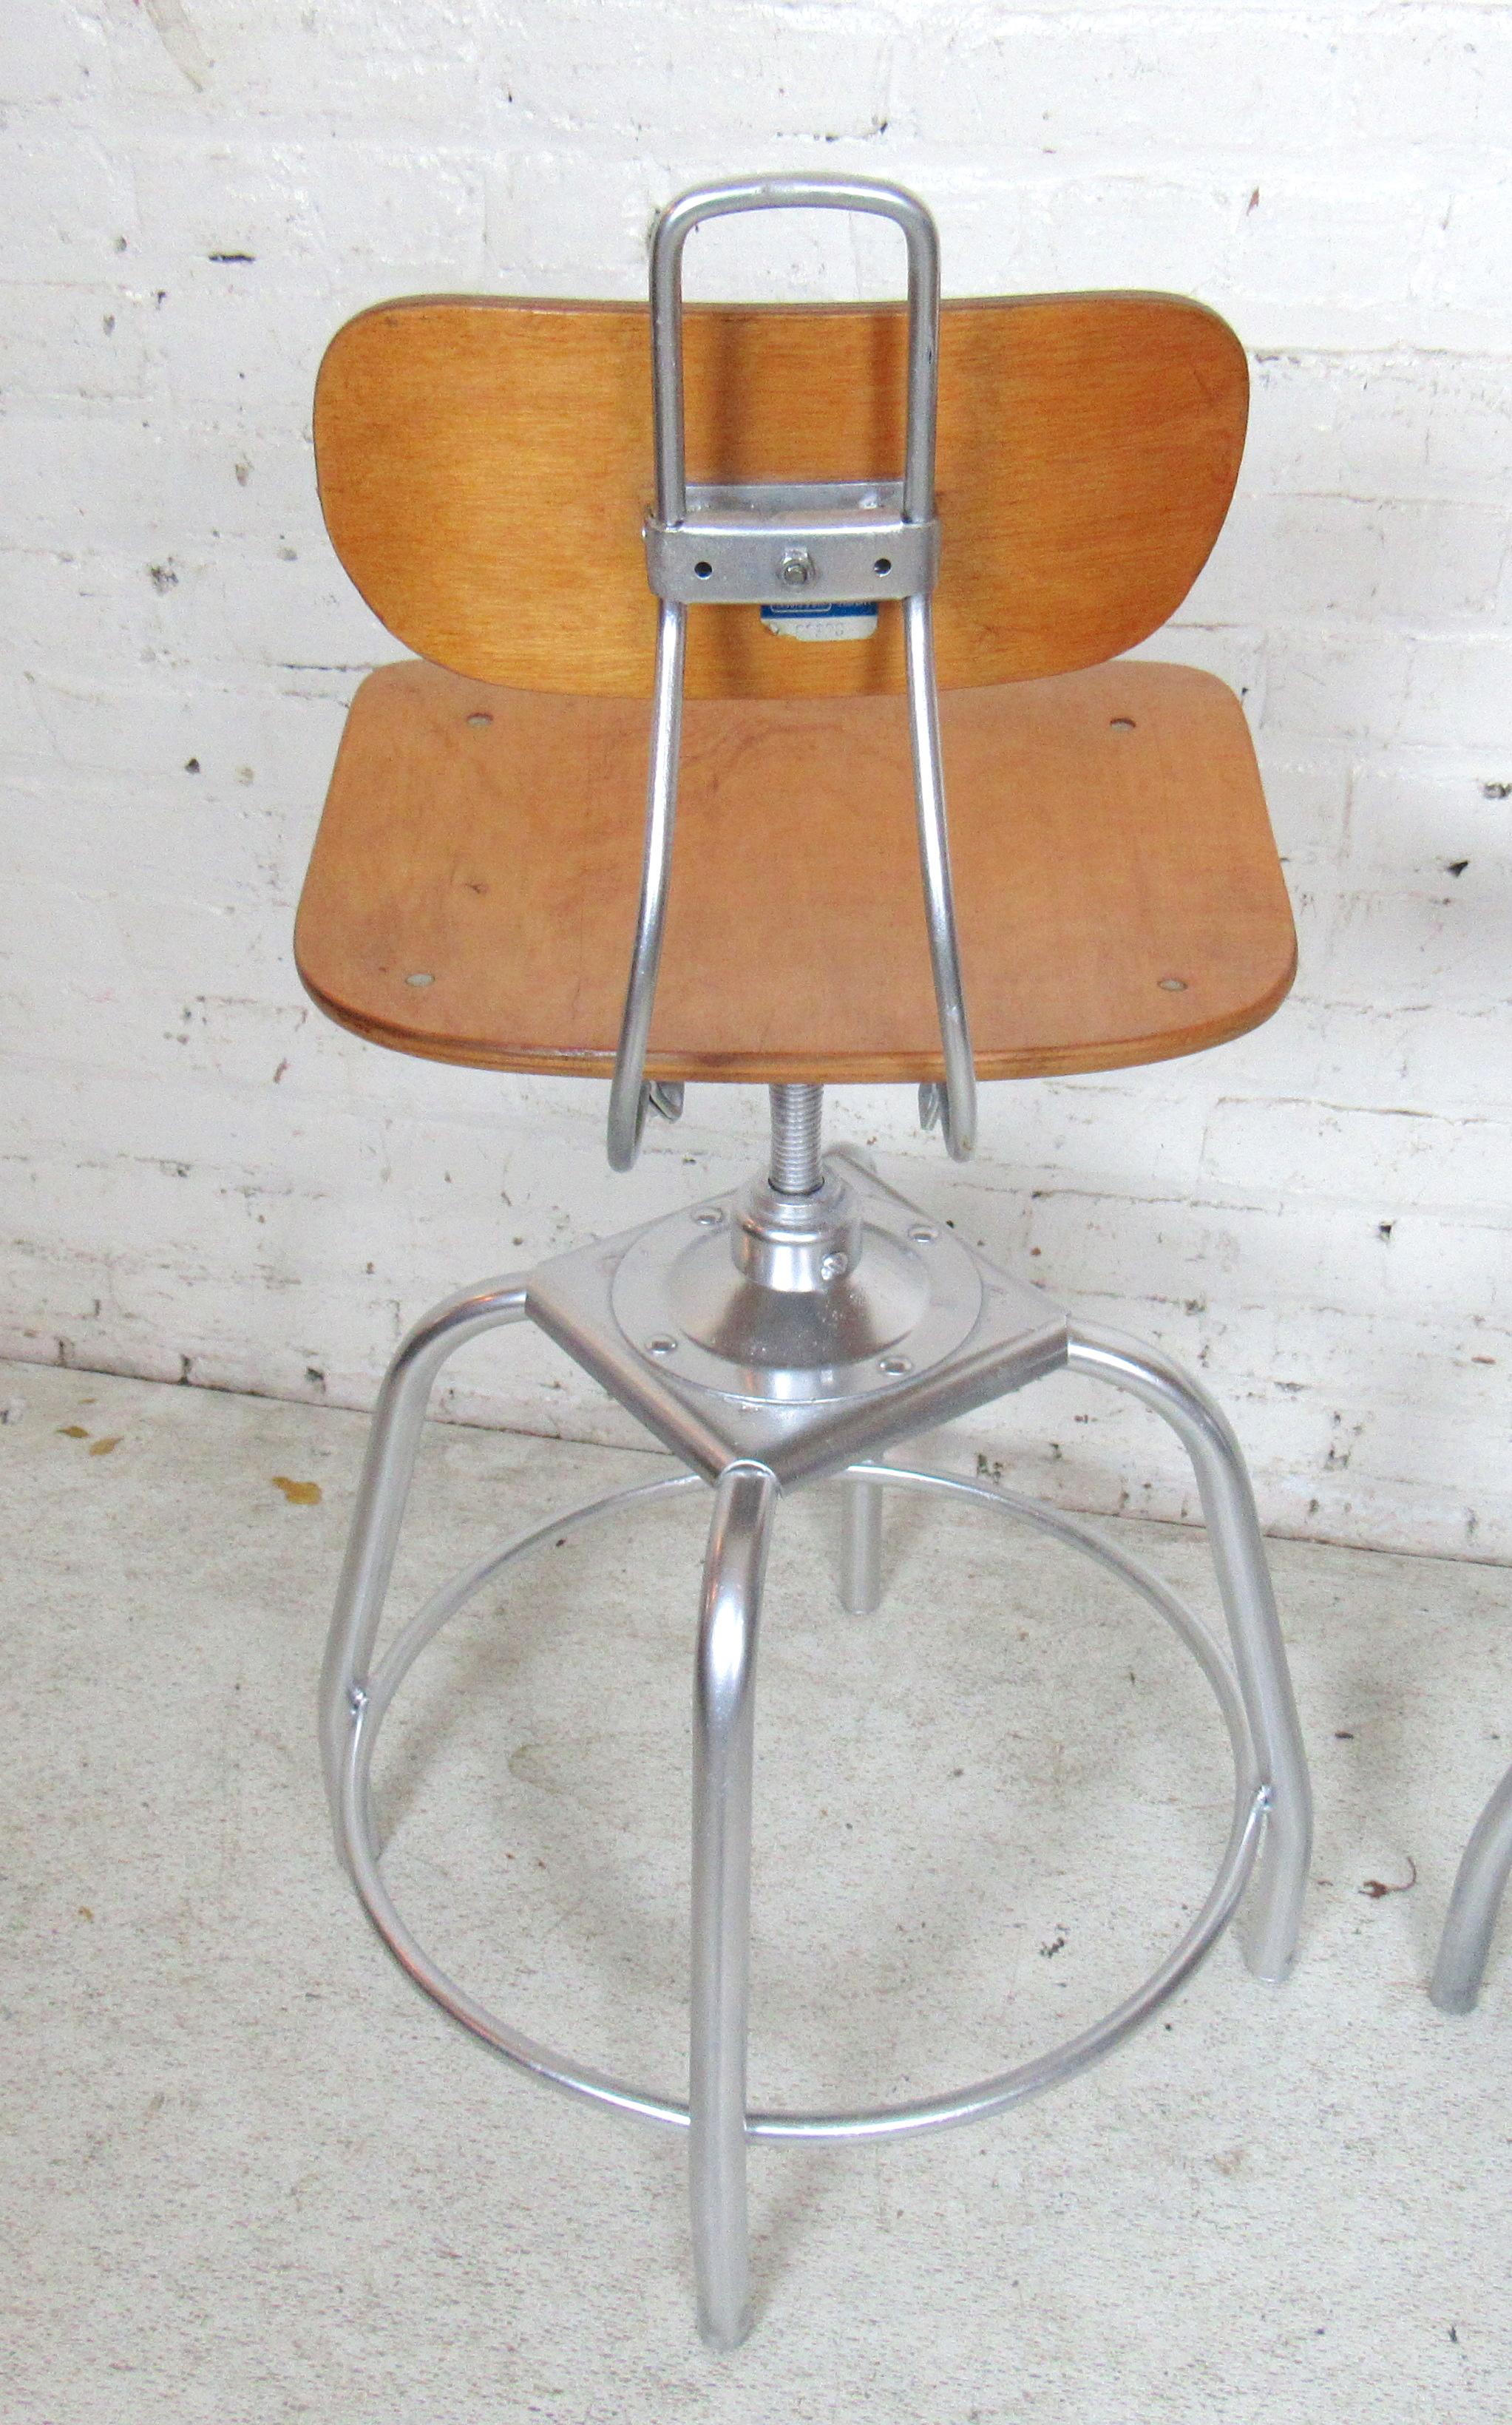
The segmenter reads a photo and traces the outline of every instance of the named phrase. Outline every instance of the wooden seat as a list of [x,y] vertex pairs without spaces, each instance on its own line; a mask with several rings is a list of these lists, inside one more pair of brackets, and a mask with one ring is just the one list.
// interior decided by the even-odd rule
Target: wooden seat
[[[994,1079],[1110,1068],[1195,1052],[1255,1026],[1282,1000],[1295,966],[1292,922],[1242,709],[1222,683],[1182,666],[1133,662],[1043,681],[943,694],[941,717],[966,982],[978,1074]],[[376,1042],[442,1059],[526,1071],[607,1076],[613,1066],[639,880],[648,715],[640,701],[504,691],[417,663],[387,666],[363,683],[348,723],[299,913],[296,948],[303,980],[323,1010]],[[661,1079],[868,1082],[940,1077],[941,1063],[920,891],[907,730],[902,701],[889,698],[688,702],[672,892],[649,1068]]]
[[[644,307],[421,297],[363,312],[332,341],[316,391],[315,441],[323,506],[337,552],[370,605],[423,658],[370,676],[353,705],[298,920],[298,969],[320,1007],[373,1041],[435,1058],[526,1071],[610,1075],[628,974],[640,872],[655,618],[639,539],[652,458],[648,321]],[[935,628],[952,857],[975,1065],[983,1079],[1112,1068],[1194,1052],[1257,1025],[1283,998],[1295,965],[1292,923],[1242,709],[1218,681],[1181,666],[1108,661],[1152,632],[1185,596],[1222,525],[1242,454],[1247,389],[1244,354],[1221,319],[1181,297],[1118,294],[947,302],[941,316],[937,492],[943,544]],[[877,1081],[938,1079],[943,1073],[925,939],[896,605],[884,604],[873,638],[816,646],[771,636],[754,606],[693,608],[671,902],[647,1071],[661,1080]],[[893,307],[705,307],[684,315],[688,474],[697,480],[890,478],[901,470],[905,318]]]

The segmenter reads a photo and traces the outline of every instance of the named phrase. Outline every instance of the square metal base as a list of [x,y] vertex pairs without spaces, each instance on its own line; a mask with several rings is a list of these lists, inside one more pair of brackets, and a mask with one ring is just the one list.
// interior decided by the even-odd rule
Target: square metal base
[[667,1329],[652,1347],[620,1322],[625,1291],[616,1289],[628,1256],[668,1261],[687,1249],[690,1222],[716,1229],[734,1217],[740,1191],[548,1261],[528,1277],[526,1312],[531,1319],[673,1452],[712,1481],[732,1462],[753,1460],[766,1466],[784,1487],[822,1478],[921,1430],[1012,1391],[1067,1362],[1069,1339],[1067,1312],[1037,1288],[1001,1272],[847,1154],[838,1155],[869,1230],[884,1240],[911,1234],[942,1240],[947,1265],[906,1345],[925,1352],[872,1358],[866,1369],[844,1366],[821,1377],[826,1390],[796,1402],[783,1374],[747,1365],[725,1387],[713,1386],[711,1359]]

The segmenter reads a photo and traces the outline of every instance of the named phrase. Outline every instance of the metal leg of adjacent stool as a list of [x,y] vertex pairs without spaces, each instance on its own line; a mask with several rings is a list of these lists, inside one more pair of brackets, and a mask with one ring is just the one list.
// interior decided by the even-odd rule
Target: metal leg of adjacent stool
[[1512,1864],[1512,1772],[1509,1768],[1494,1791],[1473,1828],[1459,1864],[1430,1987],[1432,2001],[1443,2012],[1460,2014],[1471,2012],[1478,1999],[1491,1938]]
[[700,2333],[712,2348],[732,2350],[749,2328],[746,2165],[749,1892],[755,1652],[762,1590],[778,1485],[766,1467],[744,1462],[731,1465],[720,1478],[707,1550],[695,1678],[689,2180]]
[[1184,1442],[1197,1476],[1231,1643],[1234,1666],[1268,1802],[1264,1840],[1248,1907],[1245,1951],[1250,1967],[1261,1978],[1278,1983],[1286,1978],[1294,1962],[1311,1859],[1312,1798],[1265,1553],[1249,1481],[1236,1439],[1222,1411],[1193,1378],[1159,1350],[1073,1321],[1070,1329],[1069,1366],[1129,1390],[1162,1415]]
[[876,1613],[881,1598],[882,1486],[848,1477],[843,1483],[840,1577],[840,1599],[846,1613],[860,1617]]
[[340,1849],[339,1812],[341,1779],[353,1723],[365,1691],[373,1647],[383,1608],[426,1409],[437,1373],[455,1350],[491,1328],[521,1319],[525,1312],[526,1282],[512,1277],[491,1280],[446,1299],[417,1323],[402,1342],[385,1377],[375,1410],[320,1681],[319,1722],[324,1773]]

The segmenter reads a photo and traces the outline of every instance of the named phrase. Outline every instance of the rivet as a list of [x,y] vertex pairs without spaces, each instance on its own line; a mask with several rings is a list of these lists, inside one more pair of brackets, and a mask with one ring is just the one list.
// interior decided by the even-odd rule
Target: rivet
[[1160,988],[1170,992],[1178,992],[1187,989],[1187,981],[1176,976],[1166,976],[1158,981]]
[[406,975],[405,981],[408,986],[418,988],[427,988],[435,982],[434,974],[426,972],[416,972]]
[[723,1213],[719,1209],[712,1207],[703,1207],[694,1211],[691,1215],[693,1222],[701,1228],[711,1229],[722,1225]]
[[913,1369],[911,1361],[909,1357],[901,1356],[888,1356],[879,1359],[879,1370],[890,1375],[898,1376],[906,1374]]
[[939,1231],[926,1224],[920,1223],[912,1226],[909,1232],[909,1240],[919,1244],[933,1243],[938,1239]]
[[646,1352],[655,1357],[662,1358],[671,1356],[676,1352],[676,1340],[665,1335],[658,1335],[648,1341]]
[[470,727],[480,728],[491,726],[493,720],[491,713],[484,711],[476,711],[467,714],[466,722]]

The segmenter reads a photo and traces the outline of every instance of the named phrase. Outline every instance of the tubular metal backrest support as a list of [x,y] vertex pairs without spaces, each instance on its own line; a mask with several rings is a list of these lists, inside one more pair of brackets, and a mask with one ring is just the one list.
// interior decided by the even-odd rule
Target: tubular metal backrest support
[[[886,217],[901,227],[908,253],[908,364],[903,508],[907,520],[921,522],[933,515],[940,291],[939,239],[931,216],[913,195],[877,181],[815,176],[808,178],[766,178],[692,189],[667,206],[656,222],[651,248],[651,292],[657,513],[664,522],[680,522],[686,509],[681,270],[685,241],[695,226],[709,218],[757,210],[786,208],[825,208]],[[854,476],[875,480],[880,467],[861,464]]]
[[[952,1157],[968,1158],[974,1143],[975,1088],[952,892],[929,601],[939,554],[933,506],[940,293],[938,234],[925,205],[899,188],[866,181],[814,177],[762,179],[691,190],[661,214],[652,239],[651,280],[657,509],[647,529],[649,572],[661,596],[642,889],[608,1117],[608,1160],[618,1171],[633,1166],[651,1103],[676,1116],[681,1096],[663,1102],[643,1081],[663,937],[676,810],[688,602],[705,579],[727,602],[781,603],[794,571],[803,588],[823,590],[828,563],[843,563],[830,587],[861,601],[905,559],[911,529],[927,526],[930,544],[898,584],[905,626],[914,786],[927,928],[945,1070],[945,1084],[921,1087],[921,1113],[928,1126],[939,1118]],[[702,219],[742,212],[804,206],[880,215],[901,226],[908,249],[908,404],[901,496],[883,502],[883,483],[859,504],[851,493],[773,484],[729,490],[688,490],[684,439],[681,264],[687,236]],[[680,568],[665,562],[657,545],[680,532],[690,538]],[[853,469],[862,488],[875,474],[861,463]]]

